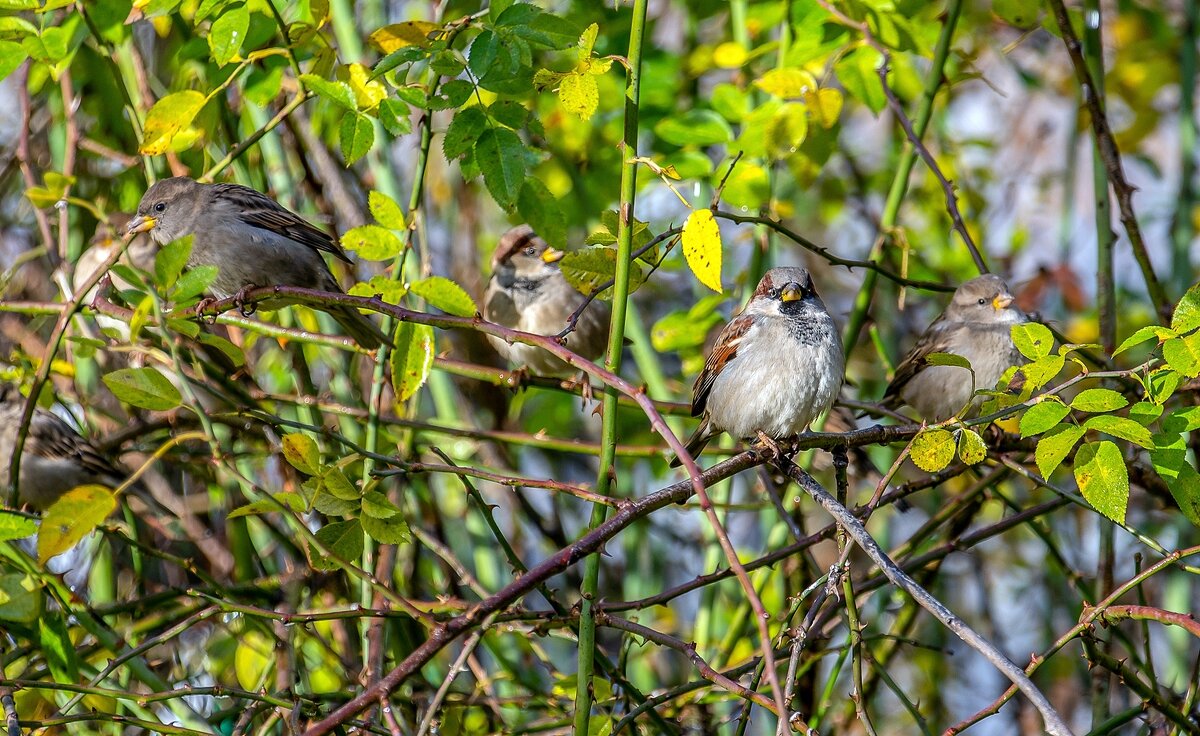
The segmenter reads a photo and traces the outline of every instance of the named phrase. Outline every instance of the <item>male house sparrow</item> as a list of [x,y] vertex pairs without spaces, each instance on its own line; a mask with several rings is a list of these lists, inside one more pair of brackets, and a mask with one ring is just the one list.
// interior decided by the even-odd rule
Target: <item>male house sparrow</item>
[[[492,258],[493,273],[484,297],[484,319],[507,327],[540,335],[554,335],[563,330],[569,317],[587,298],[568,283],[557,264],[565,254],[551,247],[526,224],[509,229],[501,238]],[[606,345],[610,315],[609,305],[594,299],[581,314],[574,330],[566,337],[566,347],[588,359],[593,359],[602,354]],[[514,343],[489,335],[488,339],[500,355],[516,365],[527,367],[537,375],[569,375],[573,371],[566,363],[543,349],[520,343]]]
[[[129,475],[116,467],[59,416],[36,407],[22,451],[18,481],[20,501],[40,510],[47,508],[69,491],[81,485],[97,484],[115,487],[121,484]],[[15,450],[16,439],[26,400],[13,385],[0,385],[0,488],[6,492],[9,481],[9,464]]]
[[807,269],[797,267],[779,267],[766,272],[741,314],[728,323],[720,334],[693,388],[692,416],[702,416],[702,422],[686,444],[689,452],[694,458],[712,438],[724,430],[736,438],[758,437],[768,442],[797,435],[833,404],[843,382],[844,362],[839,332],[817,293]]
[[[977,389],[993,389],[1006,369],[1024,362],[1011,337],[1011,326],[1027,321],[1025,314],[1012,306],[1014,298],[1004,280],[994,274],[985,274],[964,283],[957,289],[945,310],[927,329],[897,367],[894,376],[883,397],[883,405],[894,408],[907,403],[926,421],[941,421],[955,414],[972,402],[971,411],[977,410],[984,397],[971,397]],[[932,353],[947,353],[961,356],[970,362],[974,374],[960,367],[926,364],[926,357]]]
[[[139,204],[136,217],[129,223],[128,233],[148,232],[160,246],[188,235],[195,236],[187,267],[214,265],[219,271],[210,288],[212,295],[221,300],[255,287],[292,286],[338,292],[342,291],[321,254],[322,250],[350,264],[350,259],[331,236],[258,191],[238,184],[202,184],[188,177],[173,177],[157,182],[147,190]],[[351,306],[331,306],[324,309],[364,348],[374,349],[387,339],[374,323]]]

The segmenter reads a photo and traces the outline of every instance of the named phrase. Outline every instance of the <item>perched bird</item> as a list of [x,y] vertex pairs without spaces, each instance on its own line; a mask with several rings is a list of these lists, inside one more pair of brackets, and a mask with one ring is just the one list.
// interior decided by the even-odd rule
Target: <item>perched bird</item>
[[[566,254],[551,247],[526,224],[509,229],[501,238],[492,259],[493,273],[484,297],[484,318],[510,328],[541,335],[556,335],[566,327],[568,319],[587,299],[570,285],[559,268],[558,261]],[[589,360],[602,354],[606,345],[610,315],[609,305],[594,299],[582,312],[573,331],[566,338],[566,347]],[[489,335],[488,339],[500,355],[515,365],[527,367],[537,375],[570,375],[573,371],[569,365],[543,349],[521,343],[514,343]]]
[[[352,262],[334,238],[258,191],[238,184],[203,184],[187,177],[174,177],[158,181],[146,191],[126,232],[133,233],[148,232],[160,246],[188,235],[195,236],[187,267],[210,265],[218,267],[218,273],[209,290],[218,299],[238,296],[255,287],[292,286],[335,292],[342,291],[320,252],[327,252],[348,263]],[[372,350],[388,339],[372,321],[350,306],[331,306],[324,308],[362,347]]]
[[[109,461],[90,443],[82,437],[66,422],[55,414],[36,407],[23,448],[18,479],[20,502],[39,510],[45,509],[69,491],[81,485],[97,484],[116,488],[129,476]],[[0,388],[0,492],[6,493],[9,482],[9,464],[14,452],[26,400],[13,385],[3,384]]]
[[686,444],[689,452],[694,458],[712,438],[724,430],[736,438],[757,437],[769,445],[778,440],[797,435],[833,404],[843,382],[844,359],[838,330],[814,288],[810,274],[802,267],[779,267],[766,272],[741,314],[728,323],[720,334],[693,388],[692,416],[702,416],[702,422]]
[[[954,415],[971,403],[971,411],[977,410],[984,397],[971,398],[977,389],[993,389],[1006,369],[1024,361],[1011,339],[1011,326],[1027,321],[1026,315],[1013,306],[1014,298],[1004,280],[994,274],[985,274],[964,283],[957,289],[945,310],[927,329],[897,367],[893,378],[884,395],[882,403],[892,409],[906,403],[927,421],[941,421]],[[931,353],[947,353],[961,356],[970,362],[974,374],[961,367],[929,364],[925,361]]]

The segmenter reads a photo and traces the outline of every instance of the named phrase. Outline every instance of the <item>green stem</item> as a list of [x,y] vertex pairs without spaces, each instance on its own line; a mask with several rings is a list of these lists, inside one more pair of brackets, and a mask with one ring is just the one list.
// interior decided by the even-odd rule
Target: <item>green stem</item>
[[1198,131],[1195,115],[1195,98],[1197,79],[1197,62],[1196,33],[1200,25],[1200,0],[1185,0],[1184,25],[1181,30],[1179,135],[1180,139],[1180,188],[1176,203],[1173,232],[1173,272],[1180,291],[1187,289],[1191,280],[1190,246],[1196,234],[1192,215],[1196,199],[1195,175]]
[[[1095,206],[1095,224],[1097,236],[1097,301],[1100,341],[1110,355],[1116,347],[1116,322],[1115,281],[1113,267],[1113,256],[1116,237],[1111,225],[1111,204],[1107,177],[1097,144],[1093,138],[1092,153],[1092,175]],[[1086,93],[1104,96],[1104,73],[1100,0],[1084,0],[1084,28],[1083,39],[1084,55],[1096,89]]]
[[[648,0],[634,0],[629,42],[623,144],[626,161],[622,164],[614,294],[606,367],[612,374],[620,371],[628,306],[629,284],[633,245],[633,223],[636,188],[637,164],[629,161],[637,153],[642,49]],[[585,561],[581,598],[577,678],[574,721],[574,733],[578,736],[588,736],[592,699],[592,679],[595,657],[595,620],[593,606],[598,582],[600,555],[592,554]],[[602,404],[601,452],[596,489],[600,495],[610,495],[615,458],[617,405],[617,391],[610,386],[605,389]],[[595,505],[590,522],[593,529],[605,522],[608,506]]]

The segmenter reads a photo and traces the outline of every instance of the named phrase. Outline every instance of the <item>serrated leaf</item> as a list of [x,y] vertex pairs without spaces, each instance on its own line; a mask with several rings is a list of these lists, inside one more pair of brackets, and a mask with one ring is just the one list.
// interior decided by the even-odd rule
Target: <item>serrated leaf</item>
[[0,80],[2,80],[18,69],[28,56],[23,46],[19,43],[7,40],[0,40]]
[[599,100],[599,90],[597,82],[594,76],[587,72],[574,72],[566,75],[560,79],[558,89],[559,102],[564,111],[575,115],[585,120],[590,119],[597,109]]
[[655,135],[662,140],[673,145],[680,146],[690,145],[697,146],[705,146],[728,142],[733,139],[732,130],[727,122],[713,110],[691,110],[662,119],[654,128]]
[[432,326],[403,322],[398,328],[394,337],[395,346],[390,358],[393,388],[397,401],[406,401],[418,391],[427,379],[433,362],[434,352],[434,338]]
[[359,518],[362,525],[363,530],[375,540],[384,544],[400,544],[408,542],[410,538],[409,528],[402,515],[396,515],[383,519],[365,514]]
[[959,435],[957,452],[961,461],[969,465],[973,465],[983,461],[987,454],[987,448],[981,436],[971,429],[963,428]]
[[[1162,425],[1165,432],[1175,433],[1190,432],[1200,428],[1200,406],[1194,406],[1174,410],[1164,419]],[[1162,412],[1162,406],[1155,406],[1155,408]],[[1131,408],[1131,417],[1133,412]]]
[[841,57],[835,65],[835,72],[846,91],[862,102],[877,116],[888,103],[877,72],[883,61],[882,56],[873,48],[861,47]]
[[357,110],[356,100],[353,90],[344,82],[328,80],[314,74],[304,74],[300,76],[300,80],[305,87],[315,93],[320,97],[331,102],[344,109],[352,112]]
[[315,440],[306,435],[297,433],[285,434],[281,441],[283,455],[286,461],[295,468],[307,475],[314,476],[319,475],[321,467],[320,453]]
[[154,269],[156,285],[165,290],[173,286],[180,276],[192,251],[194,236],[189,235],[162,246],[155,255]]
[[281,511],[281,507],[289,509],[297,513],[302,513],[306,511],[306,505],[304,500],[299,494],[289,491],[274,494],[269,498],[261,499],[237,508],[230,512],[227,518],[235,518]]
[[110,489],[99,485],[85,485],[68,491],[46,510],[39,529],[37,545],[38,559],[42,563],[68,550],[105,520],[116,507],[116,498]]
[[40,585],[31,574],[19,573],[0,574],[0,620],[11,621],[22,623],[31,623],[37,620],[43,609],[43,595]]
[[155,411],[166,411],[174,408],[181,403],[180,391],[162,374],[152,367],[120,369],[104,375],[102,380],[118,399],[130,405]]
[[1157,325],[1150,325],[1139,329],[1123,341],[1113,354],[1114,357],[1119,354],[1137,345],[1147,341],[1153,338],[1159,341],[1175,336],[1175,332],[1167,328]]
[[380,226],[394,230],[402,230],[406,229],[403,211],[398,204],[389,196],[373,189],[369,194],[368,199],[369,209],[373,217]]
[[177,302],[183,302],[204,292],[215,280],[219,272],[219,267],[214,265],[202,265],[191,268],[175,282],[175,286],[170,292],[170,297]]
[[1188,445],[1185,437],[1179,434],[1172,436],[1157,436],[1157,447],[1150,452],[1151,461],[1157,474],[1163,479],[1184,515],[1194,525],[1200,527],[1200,475],[1188,458]]
[[516,203],[525,179],[526,169],[525,148],[518,136],[512,130],[491,128],[483,131],[479,136],[474,146],[474,155],[483,175],[486,187],[497,203],[506,210],[510,210]]
[[1162,349],[1164,359],[1170,367],[1186,377],[1193,378],[1200,374],[1200,332],[1196,332],[1183,337],[1177,337],[1169,339],[1163,343]]
[[1084,424],[1085,428],[1099,431],[1114,437],[1128,441],[1150,450],[1154,445],[1151,433],[1147,428],[1131,419],[1112,415],[1098,415],[1089,418]]
[[362,497],[359,490],[339,467],[329,467],[321,474],[322,488],[333,496],[342,500],[355,501]]
[[1065,364],[1065,358],[1060,355],[1047,355],[1021,367],[1020,372],[1026,377],[1025,388],[1029,393],[1045,385],[1055,378],[1062,370]]
[[391,231],[378,225],[362,225],[345,232],[342,236],[340,241],[343,248],[358,254],[360,258],[368,260],[389,260],[400,254],[403,247],[402,241]]
[[481,134],[487,127],[487,117],[481,108],[476,105],[458,110],[446,131],[443,141],[442,149],[446,160],[451,161],[463,155],[473,147]]
[[372,490],[363,494],[362,499],[362,510],[365,515],[378,519],[388,519],[400,513],[400,509],[393,504],[384,494],[376,490]]
[[369,70],[361,64],[353,63],[341,68],[341,73],[345,75],[345,81],[354,93],[356,105],[359,110],[369,111],[377,107],[387,96],[387,89],[382,83],[371,78]]
[[74,684],[79,681],[79,666],[78,657],[65,622],[58,611],[38,618],[38,636],[39,650],[44,656],[47,666],[56,682]]
[[36,533],[38,525],[36,520],[13,513],[0,511],[0,542],[25,538]]
[[538,178],[530,176],[524,181],[517,203],[517,210],[523,220],[551,245],[560,249],[565,248],[567,230],[566,215],[560,202]]
[[652,327],[650,331],[651,346],[659,353],[678,351],[687,348],[696,348],[703,345],[710,329],[723,319],[718,313],[711,312],[700,319],[686,311],[677,311],[666,315],[658,320]]
[[186,90],[168,95],[158,100],[147,113],[143,128],[143,139],[139,151],[147,155],[160,155],[169,149],[174,138],[181,130],[189,126],[208,100],[201,92]]
[[1038,323],[1028,322],[1014,325],[1010,329],[1013,342],[1022,355],[1032,362],[1049,355],[1052,351],[1054,346],[1054,337],[1048,328]]
[[710,209],[702,209],[691,212],[683,227],[681,241],[683,252],[689,267],[700,282],[717,293],[721,293],[722,244],[719,226]]
[[1045,432],[1038,442],[1035,451],[1035,459],[1041,476],[1047,479],[1069,454],[1075,445],[1084,435],[1087,431],[1082,427],[1070,424],[1060,424]]
[[925,429],[913,439],[910,448],[910,456],[916,466],[927,472],[937,472],[948,466],[955,456],[957,447],[953,433],[941,428]]
[[[617,254],[615,248],[603,247],[593,247],[567,253],[559,263],[560,270],[570,285],[583,294],[589,294],[615,277],[615,271]],[[630,269],[629,293],[633,293],[645,281],[640,267],[635,262]],[[609,285],[597,298],[612,300],[612,289]]]
[[[1160,417],[1163,411],[1163,407],[1147,401],[1141,401],[1130,407],[1128,414],[1129,418],[1144,426],[1148,426]],[[1164,421],[1164,429],[1171,430],[1165,425],[1168,423]]]
[[1099,388],[1091,388],[1080,392],[1071,402],[1071,408],[1087,412],[1109,412],[1128,406],[1128,400],[1118,392],[1109,389]]
[[349,165],[361,158],[370,150],[374,142],[374,128],[369,117],[355,113],[348,113],[343,116],[340,126],[339,135],[340,147],[346,164]]
[[1182,382],[1182,376],[1176,371],[1165,367],[1161,367],[1150,372],[1143,380],[1149,400],[1156,404],[1161,405],[1172,396],[1174,392]]
[[379,120],[387,132],[393,136],[402,136],[411,132],[410,109],[403,101],[391,99],[385,99],[379,103],[378,114]]
[[240,50],[249,28],[250,16],[247,4],[242,4],[227,10],[212,24],[208,37],[208,41],[212,58],[218,66],[222,66],[239,57]]
[[1074,472],[1077,483],[1084,498],[1095,508],[1108,518],[1119,523],[1124,523],[1127,508],[1129,489],[1128,472],[1120,449],[1111,441],[1086,442],[1076,454]]
[[464,289],[452,280],[441,276],[431,276],[409,285],[409,291],[428,302],[432,306],[449,314],[464,317],[472,317],[477,314],[478,309],[474,301]]
[[1171,328],[1178,334],[1185,334],[1200,327],[1200,281],[1190,287],[1177,304],[1172,317]]
[[408,21],[382,27],[372,32],[368,38],[369,43],[383,54],[389,54],[401,48],[408,46],[428,47],[432,44],[429,35],[440,28],[437,24],[426,21]]
[[393,280],[385,275],[375,275],[367,282],[355,283],[348,292],[352,295],[370,297],[377,296],[386,303],[393,304],[398,304],[407,291],[403,284]]
[[1020,430],[1022,438],[1040,434],[1055,426],[1070,413],[1070,408],[1056,400],[1048,400],[1037,403],[1024,412],[1020,420]]
[[[354,564],[361,557],[364,545],[363,530],[358,520],[353,519],[348,521],[328,523],[316,532],[315,536],[324,548],[341,560]],[[324,556],[314,548],[311,563],[315,570],[337,570],[340,564],[332,558]]]

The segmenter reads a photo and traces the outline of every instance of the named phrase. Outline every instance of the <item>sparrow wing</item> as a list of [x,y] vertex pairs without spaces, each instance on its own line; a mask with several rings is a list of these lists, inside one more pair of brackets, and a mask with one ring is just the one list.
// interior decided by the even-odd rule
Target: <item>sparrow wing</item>
[[692,416],[700,416],[704,413],[708,396],[717,377],[734,358],[742,340],[753,326],[753,317],[749,315],[742,315],[729,322],[719,335],[702,371],[693,386]]
[[909,352],[896,367],[893,378],[886,390],[881,403],[885,406],[895,407],[902,403],[900,395],[906,385],[927,366],[925,360],[929,354],[936,352],[945,352],[944,348],[950,335],[956,330],[960,328],[961,324],[947,321],[942,314],[927,329]]
[[98,481],[106,481],[117,482],[128,475],[118,469],[95,448],[71,428],[67,423],[57,416],[49,412],[39,410],[35,412],[30,427],[27,451],[35,455],[51,459],[74,460],[83,469],[96,476]]
[[240,220],[249,225],[281,235],[320,251],[327,252],[348,263],[352,262],[340,246],[330,235],[284,207],[269,197],[251,188],[236,184],[213,184],[213,196],[235,205]]

